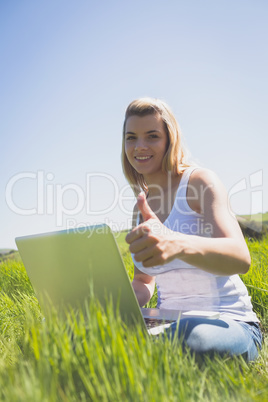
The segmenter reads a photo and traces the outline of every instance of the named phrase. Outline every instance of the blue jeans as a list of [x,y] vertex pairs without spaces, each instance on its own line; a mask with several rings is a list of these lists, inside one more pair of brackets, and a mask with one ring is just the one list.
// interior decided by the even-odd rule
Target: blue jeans
[[248,323],[240,321],[236,321],[231,319],[219,319],[215,320],[203,318],[192,317],[190,318],[184,318],[179,321],[178,328],[176,322],[171,325],[166,331],[167,335],[173,337],[176,333],[182,342],[183,346],[187,345],[191,350],[200,355],[206,354],[208,355],[212,355],[216,353],[220,355],[243,356],[248,361],[253,361],[258,357],[258,353],[261,348],[262,342],[262,335],[258,323]]

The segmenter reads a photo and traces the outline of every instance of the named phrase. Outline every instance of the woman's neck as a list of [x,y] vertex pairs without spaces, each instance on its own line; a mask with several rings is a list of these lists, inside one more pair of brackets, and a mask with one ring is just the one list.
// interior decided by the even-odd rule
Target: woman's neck
[[159,173],[154,177],[150,176],[148,177],[144,177],[146,183],[148,187],[148,191],[149,197],[159,196],[161,194],[172,191],[173,187],[178,187],[181,177],[181,175],[175,175],[170,172],[166,173],[164,172],[160,174]]

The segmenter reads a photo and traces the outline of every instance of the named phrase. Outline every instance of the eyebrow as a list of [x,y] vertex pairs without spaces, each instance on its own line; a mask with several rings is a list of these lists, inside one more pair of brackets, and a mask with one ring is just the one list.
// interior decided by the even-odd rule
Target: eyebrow
[[[145,134],[158,133],[162,133],[158,130],[150,130],[146,132],[145,133]],[[129,131],[125,133],[125,135],[129,134],[136,135],[136,133]]]

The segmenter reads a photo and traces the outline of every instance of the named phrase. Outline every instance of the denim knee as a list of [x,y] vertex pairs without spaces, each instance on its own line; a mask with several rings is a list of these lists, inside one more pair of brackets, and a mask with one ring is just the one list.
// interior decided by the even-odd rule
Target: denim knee
[[167,332],[170,337],[178,336],[184,348],[189,346],[190,350],[198,354],[207,354],[211,355],[215,353],[222,355],[239,355],[244,356],[247,361],[251,361],[256,359],[258,355],[258,351],[261,347],[261,333],[258,324],[251,325],[244,322],[227,319],[213,320],[193,317],[191,318],[183,318],[178,324],[173,323]]

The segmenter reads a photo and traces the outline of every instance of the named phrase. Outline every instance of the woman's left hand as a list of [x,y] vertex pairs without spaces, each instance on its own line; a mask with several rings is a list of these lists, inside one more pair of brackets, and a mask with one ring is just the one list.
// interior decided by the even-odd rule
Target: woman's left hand
[[137,204],[143,218],[143,222],[133,229],[126,237],[126,241],[130,245],[129,249],[134,255],[136,261],[141,262],[145,268],[166,264],[176,258],[182,251],[182,241],[183,235],[177,232],[172,231],[162,224],[161,222],[151,209],[148,204],[144,193],[140,193],[137,198]]

